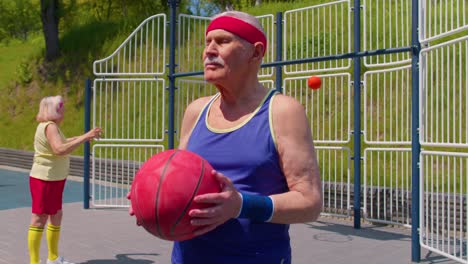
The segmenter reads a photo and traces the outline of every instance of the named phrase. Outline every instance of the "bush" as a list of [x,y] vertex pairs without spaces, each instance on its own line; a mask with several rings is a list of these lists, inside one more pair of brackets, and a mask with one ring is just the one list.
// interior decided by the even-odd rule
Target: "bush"
[[23,84],[26,84],[31,82],[33,77],[32,73],[30,69],[30,65],[28,61],[24,60],[23,61],[22,60],[18,66],[17,65],[16,73],[18,80],[19,81]]
[[30,33],[40,31],[41,25],[39,10],[39,6],[28,0],[15,0],[11,1],[0,1],[0,40],[4,43],[8,38],[19,39],[23,41],[27,40]]

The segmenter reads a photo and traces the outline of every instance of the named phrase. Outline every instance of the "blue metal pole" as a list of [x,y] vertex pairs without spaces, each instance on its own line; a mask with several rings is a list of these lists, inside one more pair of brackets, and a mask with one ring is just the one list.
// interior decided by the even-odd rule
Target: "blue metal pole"
[[177,19],[176,21],[177,0],[169,0],[170,10],[170,34],[169,57],[169,72],[168,76],[169,84],[169,98],[168,121],[168,149],[174,149],[174,143],[175,127],[174,123],[175,115],[175,88],[175,78],[174,76],[176,64],[175,63],[175,50],[176,40],[175,42],[176,27]]
[[[283,16],[282,12],[277,12],[276,25],[276,62],[282,61],[282,49],[283,33],[282,35],[283,29]],[[281,65],[277,65],[276,67],[275,65],[276,73],[276,90],[282,93],[282,67]]]
[[[361,61],[360,57],[353,58],[354,66],[354,137],[354,207],[353,205],[354,213],[354,228],[360,229],[361,225],[361,160],[361,97]],[[360,0],[354,0],[354,52],[359,53],[361,49],[361,45],[360,41],[361,35],[360,29],[361,25],[360,20]]]
[[[407,52],[411,52],[413,48],[410,46],[404,47],[383,49],[366,51],[346,53],[347,54],[331,55],[322,56],[314,57],[310,57],[292,60],[281,61],[277,61],[265,63],[261,65],[262,68],[273,67],[280,65],[283,66],[288,65],[301,64],[305,63],[326,61],[362,57],[371,56],[400,53]],[[175,73],[172,77],[181,77],[196,76],[203,75],[203,71],[196,71],[192,72],[183,72]]]
[[[84,162],[84,166],[83,177],[84,177],[83,184],[83,203],[84,209],[89,209],[89,205],[90,193],[89,189],[90,181],[90,174],[89,176],[90,168],[90,144],[87,140],[84,144],[84,154],[83,158]],[[85,109],[84,114],[84,133],[88,132],[90,129],[90,108],[91,102],[90,104],[91,98],[91,81],[88,77],[85,82],[85,98],[84,105]]]
[[421,148],[419,140],[419,55],[421,47],[419,41],[418,36],[419,20],[418,15],[419,7],[418,0],[412,0],[412,65],[412,141],[412,193],[411,210],[412,252],[412,262],[420,262],[421,248],[419,241],[419,225],[420,217],[419,213],[420,199],[420,185],[419,178],[420,170],[419,166],[420,160],[420,154]]

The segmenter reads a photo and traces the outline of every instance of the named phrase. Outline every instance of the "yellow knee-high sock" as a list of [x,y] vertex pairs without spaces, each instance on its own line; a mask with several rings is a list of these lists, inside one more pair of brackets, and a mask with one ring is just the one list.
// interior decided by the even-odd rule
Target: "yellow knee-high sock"
[[28,246],[30,257],[30,264],[39,264],[40,260],[40,246],[43,232],[44,228],[32,226],[29,226],[28,237]]
[[60,235],[60,226],[55,226],[51,224],[48,224],[46,234],[48,246],[48,259],[53,261],[54,260],[58,258],[58,247]]

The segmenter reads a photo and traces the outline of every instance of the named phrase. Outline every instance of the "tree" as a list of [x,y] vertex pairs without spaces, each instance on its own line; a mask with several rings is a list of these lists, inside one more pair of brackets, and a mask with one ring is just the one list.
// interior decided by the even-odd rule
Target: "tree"
[[38,8],[29,0],[15,0],[13,1],[0,1],[0,42],[4,41],[7,42],[11,39],[18,39],[23,41],[27,40],[28,37],[31,32],[36,32],[39,28],[39,17],[37,13]]
[[60,53],[59,48],[59,16],[58,12],[59,6],[59,0],[41,0],[41,14],[42,26],[45,40],[46,54],[46,60],[50,61],[54,60],[58,57]]

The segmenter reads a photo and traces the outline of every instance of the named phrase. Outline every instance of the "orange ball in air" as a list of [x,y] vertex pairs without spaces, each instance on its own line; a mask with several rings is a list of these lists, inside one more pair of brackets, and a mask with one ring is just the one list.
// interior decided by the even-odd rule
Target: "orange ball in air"
[[315,89],[319,89],[321,86],[321,81],[320,77],[316,76],[312,76],[310,77],[309,77],[307,81],[308,87],[315,90]]

